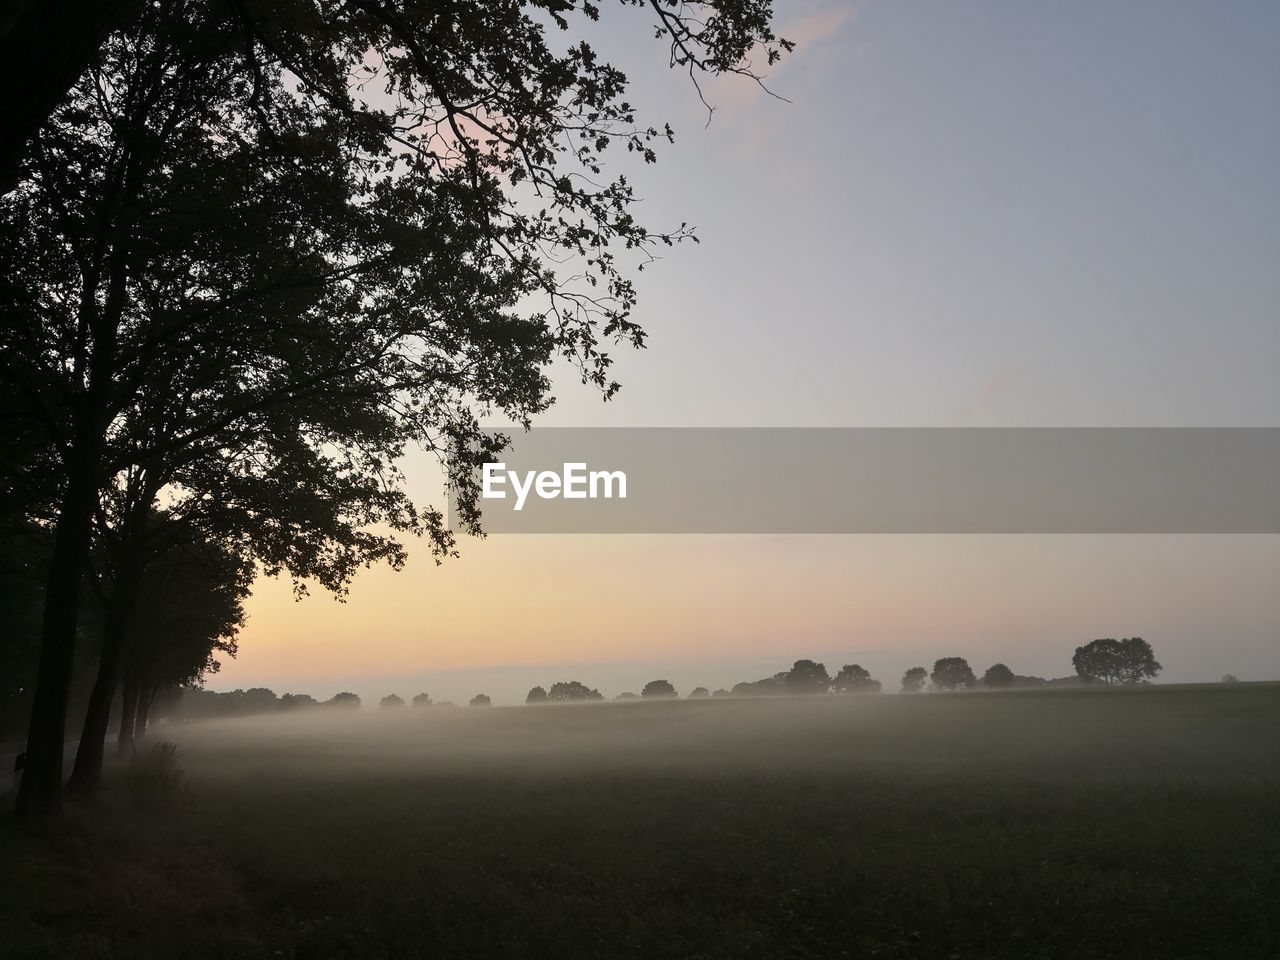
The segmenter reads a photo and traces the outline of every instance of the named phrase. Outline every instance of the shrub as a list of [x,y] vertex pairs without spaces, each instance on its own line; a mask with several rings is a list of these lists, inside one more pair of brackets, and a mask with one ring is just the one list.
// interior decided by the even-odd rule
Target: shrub
[[176,745],[169,741],[157,741],[147,748],[134,753],[129,764],[126,782],[131,803],[139,809],[148,812],[158,812],[173,808],[185,791],[183,770],[177,764]]

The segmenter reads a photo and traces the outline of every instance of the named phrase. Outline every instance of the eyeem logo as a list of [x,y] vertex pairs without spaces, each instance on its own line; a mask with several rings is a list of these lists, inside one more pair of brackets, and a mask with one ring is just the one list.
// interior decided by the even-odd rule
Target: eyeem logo
[[588,471],[585,462],[565,462],[560,473],[552,470],[519,472],[507,469],[504,462],[486,462],[482,469],[482,499],[507,499],[506,485],[509,481],[515,496],[514,511],[521,511],[531,490],[541,499],[567,499],[626,498],[626,474],[622,471]]

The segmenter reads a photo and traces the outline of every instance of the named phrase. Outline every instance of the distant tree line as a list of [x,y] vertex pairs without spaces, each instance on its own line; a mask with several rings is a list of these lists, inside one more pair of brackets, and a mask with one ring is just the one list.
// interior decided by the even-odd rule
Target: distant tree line
[[[1121,639],[1099,639],[1076,649],[1073,659],[1076,675],[1052,679],[1017,674],[1004,663],[992,664],[979,679],[964,657],[953,656],[936,659],[931,670],[919,665],[908,669],[901,678],[900,693],[915,694],[930,690],[941,692],[1067,686],[1147,683],[1162,670],[1149,644],[1140,638]],[[156,715],[178,720],[267,715],[314,709],[360,709],[361,699],[353,693],[342,692],[323,702],[305,694],[286,693],[279,696],[265,687],[219,693],[190,686],[167,688],[156,707]],[[694,687],[686,699],[881,694],[883,685],[858,663],[844,665],[832,676],[824,664],[807,658],[795,661],[791,668],[762,679],[737,683],[731,688]],[[531,688],[525,700],[528,705],[604,701],[603,693],[576,679]],[[656,679],[644,684],[639,694],[629,691],[616,695],[615,702],[678,700],[679,692],[669,679]],[[416,694],[410,702],[414,708],[455,706],[449,700],[435,703],[427,692]],[[403,698],[393,693],[380,698],[379,709],[398,710],[408,706]],[[492,697],[480,693],[468,700],[471,707],[491,707]],[[145,726],[147,711],[142,711],[142,722]],[[1237,682],[1229,675],[1223,682]]]
[[[965,658],[956,656],[938,658],[930,670],[918,665],[905,671],[900,683],[900,693],[915,694],[930,689],[941,692],[983,689],[993,690],[1049,686],[1073,686],[1091,684],[1130,684],[1148,682],[1162,670],[1149,644],[1139,637],[1122,640],[1100,639],[1076,649],[1073,659],[1076,675],[1052,679],[1017,674],[1003,662],[991,665],[979,679]],[[758,680],[738,682],[730,689],[720,688],[712,692],[705,686],[694,687],[686,699],[837,695],[880,693],[883,685],[859,664],[846,664],[832,677],[824,664],[808,659],[796,660],[790,669]],[[529,690],[525,703],[531,705],[561,702],[603,701],[604,696],[598,691],[576,680],[553,683],[550,690],[538,685]],[[614,701],[665,700],[676,699],[680,695],[668,679],[648,681],[639,694],[629,691],[618,694]]]

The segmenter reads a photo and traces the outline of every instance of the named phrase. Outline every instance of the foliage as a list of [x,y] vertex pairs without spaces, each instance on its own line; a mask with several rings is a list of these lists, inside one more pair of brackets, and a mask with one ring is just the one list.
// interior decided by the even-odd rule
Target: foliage
[[547,691],[542,686],[535,686],[529,692],[526,698],[526,704],[532,705],[546,703],[548,699]]
[[405,707],[405,702],[402,698],[395,694],[389,694],[382,697],[379,703],[379,709],[384,710],[389,710],[399,709]]
[[669,699],[678,697],[676,689],[668,680],[662,679],[658,679],[647,682],[641,692],[641,696],[645,698]]
[[553,683],[547,694],[548,699],[552,701],[596,701],[603,700],[602,694],[597,690],[588,687],[580,682],[576,681],[562,681]]
[[901,683],[901,692],[909,694],[922,692],[928,677],[925,667],[917,666],[908,669],[904,674]]
[[829,692],[831,680],[824,665],[811,660],[797,660],[787,674],[784,683],[785,690],[788,694],[809,695]]
[[857,664],[850,664],[842,667],[835,677],[832,683],[832,691],[838,694],[863,693],[881,693],[881,683],[871,677],[869,671]]
[[[643,345],[632,275],[660,248],[693,236],[685,225],[653,229],[641,223],[629,178],[604,162],[611,144],[649,164],[672,131],[640,123],[626,96],[626,76],[600,58],[582,36],[602,14],[596,4],[461,2],[443,12],[437,3],[309,0],[179,0],[131,6],[129,28],[116,31],[35,140],[5,142],[5,153],[26,147],[0,212],[0,385],[56,467],[39,502],[57,502],[58,553],[49,569],[42,675],[33,707],[32,758],[20,799],[24,811],[52,812],[59,803],[64,718],[76,627],[76,599],[95,513],[122,493],[139,512],[161,505],[220,537],[232,537],[267,570],[342,592],[361,565],[404,562],[404,534],[425,534],[437,559],[454,551],[455,537],[438,508],[412,502],[396,464],[409,447],[419,446],[443,460],[462,531],[480,531],[473,468],[506,442],[479,431],[479,418],[495,414],[525,426],[552,402],[547,367],[561,357],[606,398],[615,394],[610,348]],[[773,34],[769,0],[714,0],[652,7],[674,66],[701,73],[754,72],[746,59],[758,48],[769,65],[790,45]],[[81,54],[103,34],[104,17],[82,9]],[[548,23],[579,35],[561,50]]]
[[1072,662],[1080,678],[1093,682],[1133,684],[1146,681],[1154,677],[1162,670],[1162,666],[1155,660],[1152,648],[1145,640],[1136,637],[1121,640],[1111,639],[1098,639],[1076,649]]
[[1012,687],[1015,683],[1017,678],[1011,669],[1003,663],[997,663],[988,668],[983,675],[982,686],[994,689]]
[[966,660],[960,657],[949,657],[937,660],[930,674],[930,679],[935,689],[947,691],[959,689],[971,689],[976,686],[976,678]]
[[625,702],[638,700],[642,699],[640,695],[630,691],[625,691],[614,697],[615,702]]
[[699,686],[693,689],[688,695],[687,699],[698,699],[709,698],[711,695],[707,687]]
[[359,696],[350,692],[339,692],[324,704],[341,709],[360,709],[361,705],[361,700]]
[[432,704],[431,698],[428,693],[423,692],[418,694],[413,697],[411,703],[414,708],[426,707],[430,707]]
[[469,707],[485,707],[493,705],[491,699],[488,695],[483,694],[478,694],[469,701]]

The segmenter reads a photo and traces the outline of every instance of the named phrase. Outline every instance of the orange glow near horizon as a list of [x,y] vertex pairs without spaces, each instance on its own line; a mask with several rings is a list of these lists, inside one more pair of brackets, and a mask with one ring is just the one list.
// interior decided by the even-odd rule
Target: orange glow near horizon
[[619,536],[512,536],[462,542],[462,556],[437,567],[420,551],[400,574],[382,567],[360,573],[345,604],[319,593],[295,603],[287,580],[261,580],[251,599],[239,657],[209,681],[218,690],[290,680],[312,682],[318,689],[366,676],[565,663],[670,662],[776,655],[780,663],[824,651],[866,651],[888,663],[924,661],[958,651],[981,661],[1004,659],[1021,672],[1069,672],[1069,650],[1093,637],[1136,634],[1152,637],[1171,671],[1213,670],[1207,635],[1265,638],[1271,644],[1278,633],[1269,575],[1280,565],[1280,537]]

